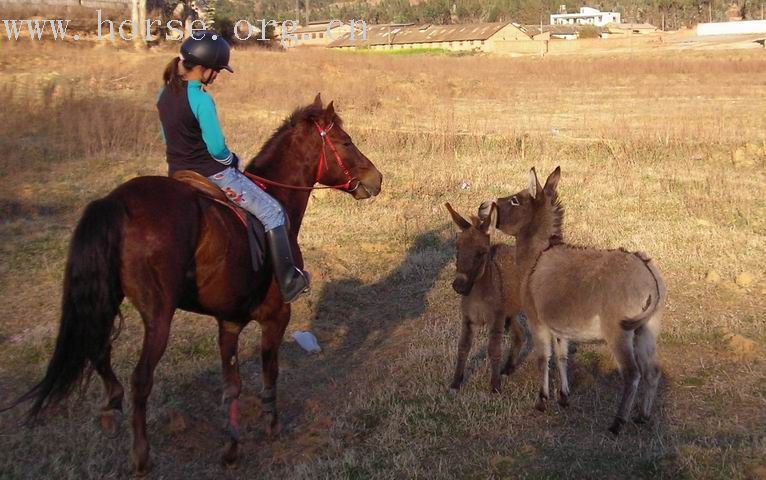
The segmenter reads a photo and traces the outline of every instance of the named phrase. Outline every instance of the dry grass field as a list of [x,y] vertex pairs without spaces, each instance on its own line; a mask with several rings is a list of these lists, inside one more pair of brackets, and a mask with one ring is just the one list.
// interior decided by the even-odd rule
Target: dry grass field
[[[211,318],[177,312],[169,347],[157,371],[148,415],[155,478],[766,478],[766,58],[763,51],[647,54],[529,59],[479,57],[363,55],[320,51],[268,52],[241,50],[233,52],[234,75],[223,75],[212,89],[229,143],[242,159],[250,158],[292,109],[311,101],[317,92],[334,103],[356,143],[384,174],[383,193],[362,203],[334,191],[314,194],[300,237],[306,261],[315,278],[312,295],[298,302],[281,351],[280,406],[284,428],[280,438],[270,442],[259,419],[260,359],[258,325],[250,325],[242,335],[243,411],[243,457],[237,471],[218,466],[224,440],[217,330]],[[570,243],[645,250],[657,261],[669,286],[669,300],[658,352],[664,375],[651,424],[629,425],[618,439],[606,431],[619,399],[620,377],[605,345],[581,345],[571,358],[573,394],[568,410],[554,405],[544,414],[532,409],[539,382],[531,360],[504,381],[502,395],[489,394],[485,334],[477,335],[464,389],[455,398],[446,393],[457,351],[459,297],[449,288],[454,270],[454,228],[443,205],[447,201],[468,214],[485,198],[512,193],[524,187],[529,166],[546,175],[558,164],[562,167],[561,193],[566,207],[565,234]],[[3,42],[0,54],[0,306],[0,405],[9,401],[42,375],[55,339],[68,238],[84,206],[133,176],[166,173],[154,100],[163,66],[175,53]],[[103,392],[96,378],[89,388],[35,428],[18,427],[21,408],[0,415],[0,478],[122,478],[130,475],[128,421],[117,439],[103,438],[94,420]],[[113,354],[117,374],[126,385],[138,356],[143,330],[135,309],[124,304],[126,323]],[[306,355],[290,337],[293,330],[313,330],[325,350],[317,356]]]

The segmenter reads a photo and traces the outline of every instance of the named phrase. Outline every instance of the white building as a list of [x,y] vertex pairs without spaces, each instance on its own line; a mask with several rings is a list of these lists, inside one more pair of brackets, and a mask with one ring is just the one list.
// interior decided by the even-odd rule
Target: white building
[[602,12],[597,9],[589,7],[581,7],[579,13],[566,13],[566,7],[562,5],[559,14],[551,14],[550,20],[551,25],[557,25],[576,24],[585,25],[604,26],[610,23],[621,23],[621,14],[617,12]]
[[697,36],[718,35],[766,34],[766,21],[762,20],[752,20],[750,21],[735,21],[715,23],[701,23],[697,25]]

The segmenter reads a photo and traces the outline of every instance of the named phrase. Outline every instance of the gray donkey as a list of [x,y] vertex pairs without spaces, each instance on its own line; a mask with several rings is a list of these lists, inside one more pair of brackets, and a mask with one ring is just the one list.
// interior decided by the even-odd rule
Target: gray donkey
[[[518,295],[518,277],[515,266],[515,250],[513,246],[499,244],[491,245],[489,230],[493,217],[491,213],[483,222],[473,216],[472,223],[465,219],[447,203],[446,207],[460,230],[457,241],[456,275],[452,285],[454,290],[461,295],[462,330],[459,342],[457,363],[451,387],[452,393],[457,392],[463,381],[466,360],[471,349],[474,329],[483,325],[489,325],[488,353],[491,366],[491,390],[496,393],[501,391],[501,374],[508,375],[514,371],[520,360],[520,355],[526,336],[517,317],[521,310]],[[512,346],[505,366],[500,370],[503,334],[507,325],[513,332]]]
[[562,230],[563,208],[556,192],[561,170],[557,167],[541,188],[534,168],[530,170],[528,188],[513,195],[483,203],[480,211],[482,215],[491,218],[493,208],[497,209],[497,229],[516,237],[516,262],[520,275],[520,297],[532,334],[542,381],[536,408],[544,412],[549,394],[548,368],[552,343],[560,375],[560,405],[567,406],[570,392],[566,372],[569,340],[580,341],[606,340],[623,375],[624,387],[616,417],[608,430],[617,435],[628,418],[642,376],[647,384],[637,422],[648,420],[659,381],[660,373],[656,358],[656,342],[667,292],[665,284],[654,262],[643,253],[621,250],[601,250],[567,245],[563,241]]

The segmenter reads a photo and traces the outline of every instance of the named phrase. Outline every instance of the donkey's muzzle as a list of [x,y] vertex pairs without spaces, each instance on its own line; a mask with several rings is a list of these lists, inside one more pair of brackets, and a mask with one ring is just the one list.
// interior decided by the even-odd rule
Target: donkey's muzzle
[[471,292],[472,284],[465,276],[459,276],[453,281],[452,286],[457,293],[461,295],[467,295]]

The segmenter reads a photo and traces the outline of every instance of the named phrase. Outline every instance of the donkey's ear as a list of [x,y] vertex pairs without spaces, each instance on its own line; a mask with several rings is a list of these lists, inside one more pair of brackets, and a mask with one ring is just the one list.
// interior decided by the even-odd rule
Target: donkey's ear
[[465,230],[471,227],[471,223],[462,217],[459,213],[455,211],[449,203],[445,203],[445,206],[451,214],[452,218],[455,223],[461,230]]
[[544,189],[546,196],[550,197],[554,196],[557,190],[557,186],[560,178],[560,167],[557,166],[555,170],[551,173],[546,181]]
[[532,198],[536,199],[538,194],[543,190],[538,180],[534,166],[530,170],[528,177],[528,190]]
[[489,232],[491,227],[492,227],[496,224],[497,214],[497,207],[496,203],[492,202],[487,213],[486,217],[479,217],[483,219],[479,226],[480,230],[485,233]]
[[328,124],[333,122],[335,117],[335,113],[333,101],[331,101],[328,105],[325,111],[324,116],[325,122]]
[[323,106],[321,98],[321,93],[317,93],[317,94],[313,102],[313,106],[320,108],[323,108]]

